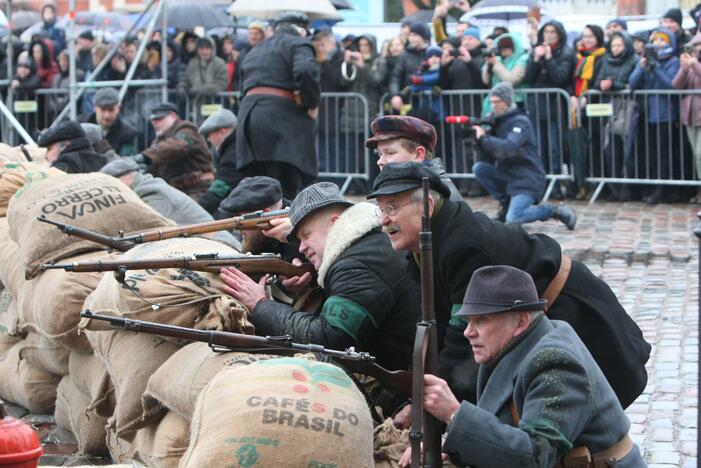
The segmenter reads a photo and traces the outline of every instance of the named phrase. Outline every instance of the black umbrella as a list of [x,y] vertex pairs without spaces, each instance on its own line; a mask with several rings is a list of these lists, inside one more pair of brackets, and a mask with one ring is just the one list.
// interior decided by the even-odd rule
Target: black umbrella
[[[192,29],[196,27],[203,27],[207,29],[218,27],[233,26],[232,19],[209,3],[197,2],[192,2],[188,0],[175,0],[166,2],[166,14],[167,26],[179,29]],[[160,26],[160,17],[156,23]]]
[[34,11],[23,10],[21,11],[13,12],[11,18],[12,28],[14,31],[23,30],[42,20],[40,14]]
[[332,5],[338,10],[345,9],[347,9],[351,10],[355,9],[351,3],[349,1],[345,0],[331,0]]
[[76,13],[75,20],[75,24],[79,26],[90,26],[99,29],[109,29],[114,31],[127,30],[131,27],[131,22],[126,15],[104,11],[82,11]]

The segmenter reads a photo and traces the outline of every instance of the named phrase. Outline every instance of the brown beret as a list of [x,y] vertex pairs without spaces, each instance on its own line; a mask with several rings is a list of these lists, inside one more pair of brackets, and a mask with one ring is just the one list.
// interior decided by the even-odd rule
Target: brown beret
[[434,126],[423,120],[409,116],[388,115],[376,119],[371,123],[372,137],[366,140],[365,144],[368,149],[376,149],[378,142],[399,138],[405,138],[416,142],[425,147],[432,152],[436,151],[437,135]]

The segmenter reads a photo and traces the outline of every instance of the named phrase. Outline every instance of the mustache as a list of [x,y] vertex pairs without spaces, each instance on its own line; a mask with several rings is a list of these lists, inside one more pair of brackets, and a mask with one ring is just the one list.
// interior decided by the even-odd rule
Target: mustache
[[400,227],[395,224],[390,224],[392,225],[383,226],[382,228],[382,232],[388,234],[392,234],[400,231]]

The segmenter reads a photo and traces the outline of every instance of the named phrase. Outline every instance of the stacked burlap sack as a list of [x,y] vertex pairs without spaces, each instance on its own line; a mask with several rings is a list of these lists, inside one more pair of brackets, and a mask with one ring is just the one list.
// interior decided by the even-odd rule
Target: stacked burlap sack
[[[100,359],[90,359],[92,348],[85,335],[78,335],[78,324],[85,299],[97,286],[103,273],[73,273],[60,270],[40,270],[43,263],[55,261],[69,262],[111,258],[103,246],[65,235],[54,227],[37,221],[36,217],[43,214],[52,219],[111,235],[122,229],[130,231],[168,226],[173,224],[143,203],[132,191],[118,180],[102,174],[68,175],[37,168],[28,163],[0,162],[0,211],[8,217],[0,217],[0,279],[10,300],[10,305],[0,316],[0,398],[19,404],[36,413],[50,413],[55,409],[57,424],[74,432],[78,440],[80,452],[106,453],[105,434],[106,419],[112,415],[108,402],[101,406],[92,399],[95,385],[109,386],[109,380],[94,379],[106,370]],[[85,356],[84,363],[77,359],[71,373],[71,354]]]
[[[91,402],[96,408],[108,408],[109,401],[114,402],[108,422],[107,444],[114,461],[135,461],[151,466],[175,466],[187,447],[189,436],[189,419],[163,405],[151,405],[145,414],[142,401],[151,377],[164,374],[159,370],[188,342],[180,340],[117,330],[105,322],[85,318],[81,324],[81,335],[86,337],[103,366],[103,375],[93,376],[96,381],[108,380],[108,384],[92,388]],[[111,274],[105,274],[95,289],[86,299],[84,307],[95,313],[201,329],[253,333],[253,327],[247,319],[248,311],[237,301],[222,293],[223,286],[217,273],[192,271],[176,268],[127,271],[121,283]],[[179,238],[139,245],[119,256],[125,261],[190,256],[197,254],[236,254],[235,250],[219,242],[202,238]],[[183,390],[187,388],[183,375],[195,375],[199,370],[177,360],[170,364]],[[210,379],[214,372],[201,369]],[[219,357],[206,348],[211,357]],[[208,380],[200,384],[201,389]]]

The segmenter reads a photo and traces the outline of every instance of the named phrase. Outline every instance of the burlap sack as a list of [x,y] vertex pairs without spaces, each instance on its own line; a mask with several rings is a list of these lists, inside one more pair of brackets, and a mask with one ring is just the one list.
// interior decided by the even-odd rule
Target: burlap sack
[[13,336],[8,335],[4,333],[0,333],[0,361],[4,360],[11,348],[21,341],[21,338]]
[[374,442],[374,454],[375,468],[399,468],[399,461],[404,452],[409,446],[408,430],[403,430],[396,427],[391,418],[387,418],[382,424],[375,428],[373,436]]
[[196,342],[185,346],[168,359],[150,378],[143,398],[144,420],[150,421],[159,417],[165,412],[169,410],[190,421],[193,413],[196,401],[201,391],[218,372],[224,368],[243,366],[261,360],[277,358],[279,355],[245,353],[239,352],[221,353],[212,351],[207,343]]
[[23,346],[20,352],[20,358],[25,359],[33,366],[51,373],[62,376],[68,375],[69,371],[69,358],[70,350],[55,344],[35,333],[29,333],[23,342]]
[[50,219],[109,235],[117,235],[119,230],[130,231],[173,225],[172,221],[166,219],[149,207],[129,188],[116,178],[99,173],[67,175],[30,183],[24,186],[11,200],[8,212],[11,238],[19,244],[21,261],[24,266],[26,278],[32,278],[38,274],[43,263],[55,261],[81,253],[107,248],[101,245],[64,234],[54,226],[36,220],[37,216],[44,215]]
[[[194,328],[223,330],[253,334],[253,326],[247,319],[247,311],[243,305],[223,293],[223,285],[218,274],[171,268],[156,270],[136,270],[127,272],[125,278],[126,287],[115,280],[114,275],[106,274],[92,294],[85,300],[85,308],[97,313]],[[139,245],[118,257],[125,260],[178,257],[189,255],[214,253],[227,254],[236,254],[235,250],[218,242],[200,238],[178,238]],[[108,330],[113,328],[107,322],[95,320],[84,320],[80,326],[93,330]]]
[[61,377],[33,367],[25,360],[20,358],[20,351],[24,344],[20,341],[11,348],[0,362],[0,399],[15,403],[26,408],[34,413],[43,414],[50,413],[53,409],[56,398],[56,390]]
[[191,425],[191,438],[188,450],[181,461],[180,467],[227,466],[308,466],[373,467],[372,420],[363,396],[343,370],[333,365],[296,358],[281,358],[253,363],[249,366],[224,369],[214,377],[200,394]]
[[[90,352],[91,348],[85,336],[78,334],[78,326],[86,297],[95,289],[104,273],[75,273],[57,269],[45,271],[35,278],[25,282],[22,288],[18,302],[21,322],[25,324],[26,328],[41,335],[55,344],[74,350],[85,352]],[[101,251],[79,255],[65,260],[67,262],[78,262],[112,258],[111,254]]]
[[0,161],[9,162],[18,162],[23,163],[28,162],[27,156],[25,154],[25,150],[29,155],[32,162],[44,166],[48,166],[48,163],[45,158],[47,150],[46,148],[35,145],[27,144],[13,147],[3,143],[0,143]]
[[131,456],[133,460],[151,468],[177,468],[180,461],[188,447],[190,431],[189,421],[172,412],[168,412],[157,424],[150,425],[138,430],[134,438],[132,445],[133,452]]
[[21,287],[25,281],[23,268],[19,259],[19,247],[9,236],[9,225],[6,217],[0,218],[0,281],[9,292],[13,298],[17,299]]
[[20,318],[18,310],[17,301],[7,296],[11,296],[5,289],[0,296],[0,300],[3,304],[7,303],[6,309],[2,312],[0,312],[0,332],[20,338],[24,336],[26,331],[20,324]]
[[54,416],[57,425],[72,432],[77,440],[79,453],[83,454],[102,455],[107,453],[105,426],[107,422],[106,418],[100,416],[89,410],[90,402],[74,385],[69,377],[64,377],[58,387]]
[[98,415],[107,418],[112,416],[116,407],[114,387],[106,367],[101,359],[93,353],[84,353],[72,351],[69,358],[69,377],[76,388],[91,401],[87,409],[93,411]]
[[136,430],[147,425],[141,418],[143,412],[142,399],[149,377],[171,356],[177,351],[179,347],[157,336],[116,330],[117,331],[89,331],[85,332],[96,354],[102,361],[106,367],[114,387],[116,407],[114,412],[117,437],[131,441]]
[[[115,418],[112,417],[107,419],[106,434],[106,443],[111,459],[115,462],[120,463],[129,462],[133,454],[132,443],[122,439],[116,436]],[[129,463],[129,467],[134,464]]]
[[32,182],[64,175],[64,172],[54,168],[50,168],[33,162],[20,162],[8,161],[0,159],[0,216],[5,216],[7,211],[10,200],[15,193],[28,183]]

